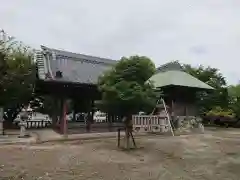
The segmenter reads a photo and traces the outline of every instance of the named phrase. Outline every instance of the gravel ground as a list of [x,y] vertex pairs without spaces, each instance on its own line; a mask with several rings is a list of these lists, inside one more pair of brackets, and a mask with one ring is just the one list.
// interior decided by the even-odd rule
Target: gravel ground
[[170,137],[157,136],[149,137],[141,137],[136,139],[139,147],[135,150],[127,151],[116,149],[116,140],[95,140],[82,142],[80,141],[49,143],[28,146],[12,145],[0,146],[0,180],[22,179],[29,180],[39,179],[44,180],[58,179],[63,180],[161,180],[173,180],[177,179],[186,180],[239,180],[240,174],[240,131],[229,129],[227,130],[208,131],[202,135],[189,135]]

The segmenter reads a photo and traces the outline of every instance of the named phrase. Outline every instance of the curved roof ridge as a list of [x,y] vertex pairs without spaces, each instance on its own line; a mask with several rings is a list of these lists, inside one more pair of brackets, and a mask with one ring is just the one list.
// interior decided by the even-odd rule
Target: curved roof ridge
[[157,73],[160,72],[164,72],[172,70],[180,71],[184,71],[181,65],[178,61],[172,61],[174,62],[169,62],[164,64],[157,68]]
[[113,60],[111,59],[105,58],[89,55],[82,54],[78,53],[71,52],[69,51],[61,50],[53,48],[49,48],[45,46],[41,46],[42,49],[45,50],[53,52],[57,55],[55,56],[67,57],[71,58],[73,60],[77,60],[82,61],[84,60],[97,63],[102,63],[110,65],[116,64],[117,62],[117,60]]

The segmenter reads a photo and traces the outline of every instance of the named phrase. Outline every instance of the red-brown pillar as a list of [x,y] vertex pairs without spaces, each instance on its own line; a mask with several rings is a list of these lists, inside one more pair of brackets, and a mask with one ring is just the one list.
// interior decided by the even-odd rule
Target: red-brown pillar
[[54,110],[53,108],[52,117],[52,125],[53,129],[58,129],[59,127],[58,120],[59,106],[59,102],[57,98],[58,97],[53,97],[54,101],[53,99],[55,106]]

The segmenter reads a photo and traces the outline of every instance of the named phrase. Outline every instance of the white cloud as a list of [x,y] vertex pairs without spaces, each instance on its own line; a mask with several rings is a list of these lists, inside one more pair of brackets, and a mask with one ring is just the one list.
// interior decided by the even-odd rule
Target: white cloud
[[76,52],[112,58],[117,59],[122,56],[127,56],[135,54],[145,55],[151,57],[157,65],[159,65],[168,61],[177,59],[185,63],[209,65],[219,68],[231,83],[237,83],[240,78],[239,63],[240,53],[240,0],[203,0],[199,1],[187,0],[168,0],[170,1],[156,0],[147,1],[141,0],[103,0],[99,1],[95,0],[71,0],[67,1],[59,0],[44,0],[38,1],[26,0],[22,1],[16,0],[1,0],[0,15],[1,28],[5,29],[8,33],[33,46],[38,47],[42,44],[55,48],[59,48]]

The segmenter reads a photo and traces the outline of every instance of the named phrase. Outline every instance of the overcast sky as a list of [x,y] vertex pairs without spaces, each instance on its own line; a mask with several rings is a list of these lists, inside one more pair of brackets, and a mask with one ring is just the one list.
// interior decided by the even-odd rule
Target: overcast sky
[[128,56],[137,54],[148,56],[155,62],[157,66],[172,60],[178,60],[185,63],[209,65],[220,69],[230,83],[237,83],[240,79],[240,0],[1,0],[0,11],[0,27],[26,44],[30,45],[35,48],[39,48],[40,45],[44,45],[54,48],[58,48],[75,52],[80,53],[104,57],[118,59],[123,56]]

